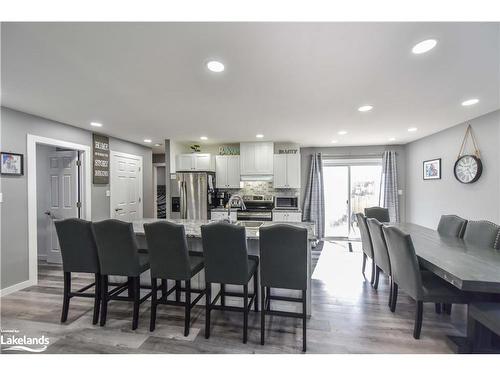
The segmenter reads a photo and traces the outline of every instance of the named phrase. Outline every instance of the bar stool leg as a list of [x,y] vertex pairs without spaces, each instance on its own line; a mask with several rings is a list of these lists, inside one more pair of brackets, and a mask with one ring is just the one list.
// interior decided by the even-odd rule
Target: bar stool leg
[[365,253],[363,253],[362,269],[362,273],[364,277],[365,276],[365,272],[366,264],[367,257]]
[[101,302],[101,276],[99,273],[95,273],[95,281],[94,302],[93,321],[93,325],[96,325],[99,319],[100,306]]
[[137,329],[139,316],[140,294],[140,278],[138,277],[134,277],[133,280],[133,297],[134,301],[133,314],[132,331],[133,330]]
[[101,304],[101,309],[100,326],[104,326],[106,322],[107,315],[108,293],[108,276],[106,275],[101,275],[101,287],[102,291]]
[[262,285],[261,288],[261,345],[264,345],[265,335],[265,297],[265,289]]
[[211,295],[211,285],[210,283],[206,283],[206,292],[205,296],[206,300],[206,304],[205,329],[205,337],[207,340],[210,336],[210,315]]
[[181,292],[181,281],[177,280],[175,282],[175,288],[176,286],[175,293],[175,300],[176,302],[180,302]]
[[375,265],[375,278],[374,280],[373,287],[376,291],[378,289],[379,277],[380,273],[380,269],[379,267]]
[[254,297],[254,311],[257,312],[259,311],[258,300],[259,295],[258,294],[258,283],[259,273],[258,268],[257,268],[253,278],[254,278],[254,283],[253,287],[255,296]]
[[437,314],[441,314],[441,303],[435,303],[435,311]]
[[373,285],[374,284],[375,274],[375,267],[376,269],[374,258],[372,258],[372,262],[371,277],[370,283]]
[[[150,330],[151,332],[155,330],[156,313],[157,307],[157,279],[152,277],[151,280],[152,293],[151,298],[151,304],[150,325]],[[162,281],[162,287],[163,285],[163,279]],[[164,297],[162,292],[162,298]]]
[[185,283],[185,321],[184,336],[189,336],[190,326],[191,303],[191,289],[190,280],[186,280]]
[[414,333],[413,335],[415,339],[419,339],[421,331],[423,315],[423,302],[421,301],[417,301],[416,316],[415,318]]
[[398,287],[397,283],[393,282],[393,291],[391,303],[391,309],[390,307],[391,312],[395,312],[397,300],[398,294]]
[[270,311],[271,303],[271,289],[270,287],[266,287],[266,300],[267,298],[266,305],[266,310],[269,311]]
[[243,287],[244,289],[243,294],[244,314],[243,338],[243,343],[247,343],[248,323],[248,309],[249,311],[248,302],[248,285],[245,284]]
[[224,307],[225,305],[225,284],[220,284],[220,305]]
[[389,281],[390,285],[389,296],[388,306],[391,307],[392,300],[393,288],[393,283],[392,276],[389,276]]
[[307,291],[305,290],[302,291],[302,295],[303,321],[302,320],[303,328],[303,352],[306,352],[306,330],[307,312],[306,308],[307,306],[307,297],[306,295]]
[[71,283],[71,273],[69,272],[64,272],[64,281],[63,300],[63,304],[61,317],[61,321],[62,323],[66,321],[67,319],[69,308],[70,299]]
[[166,300],[166,296],[168,291],[168,284],[167,279],[162,279],[161,282],[161,290],[162,294],[161,298],[164,300]]

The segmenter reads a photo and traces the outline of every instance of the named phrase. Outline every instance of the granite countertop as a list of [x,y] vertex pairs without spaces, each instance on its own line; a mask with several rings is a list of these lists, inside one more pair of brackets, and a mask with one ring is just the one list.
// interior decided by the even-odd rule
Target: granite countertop
[[[227,208],[221,207],[215,207],[217,208],[212,208],[211,211],[218,212],[227,212]],[[235,212],[241,209],[239,208],[231,208],[230,210],[231,212]]]
[[[167,221],[184,225],[187,238],[188,237],[201,238],[201,226],[209,223],[216,222],[216,220],[198,220],[176,219],[162,219],[144,218],[146,219],[132,221],[135,234],[144,234],[144,230],[143,225],[146,223],[150,223],[158,221]],[[309,222],[300,222],[294,223],[286,222],[264,222],[263,226],[268,226],[276,224],[288,224],[306,228],[308,231],[308,240],[312,241],[316,240],[314,232],[314,224]],[[259,239],[259,233],[258,228],[250,228],[246,227],[246,238],[252,240]]]

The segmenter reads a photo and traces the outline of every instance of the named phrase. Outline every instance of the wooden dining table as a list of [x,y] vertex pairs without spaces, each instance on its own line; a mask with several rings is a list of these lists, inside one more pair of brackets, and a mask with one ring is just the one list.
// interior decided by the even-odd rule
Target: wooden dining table
[[[491,297],[495,299],[500,298],[500,249],[480,247],[469,243],[460,238],[441,235],[435,230],[411,223],[390,223],[387,225],[394,225],[406,233],[410,234],[420,264],[428,270],[450,283],[462,291],[476,293],[476,297],[485,298]],[[476,346],[477,334],[477,328],[474,334],[474,323],[470,316],[467,323],[467,336],[448,336],[448,341],[457,353],[468,353]]]

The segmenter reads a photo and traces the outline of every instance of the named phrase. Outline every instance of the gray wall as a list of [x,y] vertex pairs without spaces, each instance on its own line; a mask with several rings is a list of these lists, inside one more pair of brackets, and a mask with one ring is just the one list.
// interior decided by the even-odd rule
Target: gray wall
[[406,179],[405,161],[406,157],[404,147],[396,145],[394,146],[360,146],[338,147],[309,147],[300,149],[301,155],[301,197],[300,201],[303,202],[308,181],[311,159],[311,154],[319,152],[325,155],[334,156],[340,158],[382,157],[384,150],[392,150],[396,151],[399,190],[403,190],[403,195],[399,196],[400,210],[400,215],[401,221],[405,221],[406,215],[405,198],[407,182]]
[[[28,257],[27,178],[25,169],[25,175],[21,177],[10,177],[2,176],[1,186],[4,200],[1,211],[1,270],[0,289],[28,280]],[[1,107],[1,150],[26,154],[27,133],[91,146],[92,132],[39,117]],[[144,217],[153,217],[152,156],[152,149],[114,138],[110,138],[110,150],[117,151],[143,156],[143,187]],[[109,217],[110,202],[105,193],[109,186],[92,186],[92,219],[97,220]]]
[[[468,219],[485,219],[498,223],[500,222],[500,171],[500,111],[496,111],[466,122],[471,123],[480,150],[484,169],[481,178],[474,184],[461,184],[454,178],[453,169],[466,128],[466,123],[461,124],[411,143],[407,144],[405,148],[407,157],[406,168],[408,172],[407,181],[407,219],[412,222],[433,228],[437,226],[441,214],[456,214]],[[442,158],[442,180],[423,181],[422,176],[422,161],[435,158]]]

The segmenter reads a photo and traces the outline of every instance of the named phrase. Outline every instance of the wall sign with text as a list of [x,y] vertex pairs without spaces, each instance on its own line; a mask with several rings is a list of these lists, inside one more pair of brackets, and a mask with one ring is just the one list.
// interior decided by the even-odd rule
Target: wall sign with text
[[93,184],[109,184],[109,138],[105,136],[93,133]]

